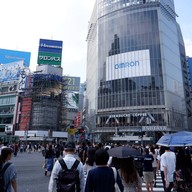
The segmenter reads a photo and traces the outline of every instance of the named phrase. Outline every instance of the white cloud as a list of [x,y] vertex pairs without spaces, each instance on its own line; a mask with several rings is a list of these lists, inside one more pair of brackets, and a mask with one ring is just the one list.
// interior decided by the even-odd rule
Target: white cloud
[[185,46],[186,55],[192,57],[192,39],[188,38],[184,38]]

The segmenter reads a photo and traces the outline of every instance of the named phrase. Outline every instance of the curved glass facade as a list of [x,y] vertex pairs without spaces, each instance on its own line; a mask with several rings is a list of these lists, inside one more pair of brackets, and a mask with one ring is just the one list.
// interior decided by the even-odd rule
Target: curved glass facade
[[[100,77],[99,75],[100,84],[98,92],[98,109],[113,108],[117,108],[135,106],[158,105],[164,105],[163,88],[162,65],[161,61],[160,44],[158,28],[157,10],[152,10],[138,13],[124,14],[124,10],[113,13],[113,19],[110,19],[111,15],[99,19],[99,29],[98,33],[99,39],[99,61]],[[137,70],[135,65],[140,65],[138,71],[134,72],[134,70]],[[115,73],[118,70],[116,77],[109,73]],[[147,58],[148,59],[147,64],[143,64]],[[143,76],[140,76],[142,70],[144,71]],[[118,66],[123,63],[126,66]],[[106,59],[110,60],[106,64]],[[143,51],[148,50],[147,54]],[[109,67],[106,66],[106,65],[114,65]],[[117,55],[117,57],[113,57],[113,55]],[[121,54],[126,52],[127,54]],[[149,72],[144,73],[149,70]],[[127,55],[131,53],[131,55]]]
[[[186,128],[185,120],[186,112],[184,97],[182,74],[177,25],[174,9],[173,1],[169,1],[155,0],[136,0],[132,1],[126,0],[97,0],[97,21],[93,21],[97,23],[97,50],[95,55],[97,55],[97,77],[95,89],[97,92],[95,96],[97,101],[95,106],[96,128],[98,132],[114,131],[113,127],[119,128],[120,132],[145,130],[164,131],[172,131]],[[89,48],[93,42],[88,41]],[[91,65],[88,58],[87,67]],[[88,48],[88,57],[91,55]],[[87,89],[89,86],[89,81],[87,81]],[[88,73],[87,80],[91,77]],[[91,101],[88,93],[88,100]]]

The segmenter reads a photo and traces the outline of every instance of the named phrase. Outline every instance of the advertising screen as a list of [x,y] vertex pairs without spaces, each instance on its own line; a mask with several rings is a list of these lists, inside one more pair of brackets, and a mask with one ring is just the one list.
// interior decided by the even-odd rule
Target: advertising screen
[[24,65],[25,67],[29,67],[30,63],[31,52],[30,54],[30,52],[26,52],[14,50],[0,49],[0,64],[5,64],[18,61],[24,61]]
[[63,42],[62,41],[50,40],[44,39],[40,39],[39,43],[38,58],[37,63],[40,65],[52,65],[61,66],[62,56],[62,46]]
[[74,109],[78,109],[79,101],[79,94],[75,92],[68,92],[67,95],[67,104],[66,108]]
[[118,79],[133,77],[146,76],[147,76],[151,75],[150,60],[149,50],[140,50],[138,51],[128,52],[115,55],[107,57],[106,60],[106,81]]
[[13,81],[18,80],[20,79],[21,71],[22,70],[24,65],[24,61],[16,61],[18,62],[14,62],[5,64],[1,64],[0,67],[0,80],[1,84],[3,82],[9,82]]

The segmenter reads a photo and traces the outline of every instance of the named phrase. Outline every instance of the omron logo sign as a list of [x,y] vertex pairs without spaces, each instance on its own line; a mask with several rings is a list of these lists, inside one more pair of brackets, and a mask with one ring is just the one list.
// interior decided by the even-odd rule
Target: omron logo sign
[[150,58],[149,50],[138,50],[140,51],[135,51],[123,53],[107,57],[106,58],[106,81],[108,81],[118,79],[134,77],[145,76],[149,76],[151,75]]
[[139,66],[139,61],[130,61],[132,62],[128,62],[117,64],[115,64],[114,67],[116,69],[120,69],[118,68],[122,69],[120,68],[134,67]]
[[62,60],[60,59],[62,58],[58,57],[44,56],[39,56],[39,60],[48,61],[54,61],[58,62]]

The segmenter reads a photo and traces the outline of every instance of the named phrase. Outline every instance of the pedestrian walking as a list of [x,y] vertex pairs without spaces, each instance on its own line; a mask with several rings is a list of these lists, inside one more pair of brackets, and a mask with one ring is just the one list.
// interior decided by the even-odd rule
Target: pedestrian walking
[[10,163],[11,157],[12,159],[13,150],[11,148],[7,147],[6,147],[1,150],[0,161],[0,170],[1,170],[6,167],[7,167],[5,171],[4,170],[3,179],[3,186],[2,186],[2,183],[0,187],[2,187],[3,187],[5,191],[8,192],[17,192],[17,181],[16,183],[17,172],[14,164],[12,163]]
[[114,175],[113,170],[112,168],[107,166],[109,155],[107,151],[105,149],[101,148],[95,152],[95,158],[94,156],[96,167],[90,170],[89,170],[86,182],[85,188],[85,192],[114,192],[115,181],[118,185],[121,192],[122,192],[124,188],[120,177],[118,171],[117,173],[116,182]]
[[18,144],[16,142],[13,147],[14,153],[15,158],[16,157],[18,152]]
[[165,191],[167,192],[171,192],[171,191],[173,187],[173,180],[174,174],[176,167],[176,156],[174,152],[170,151],[170,148],[169,147],[165,147],[165,152],[162,154],[161,159],[161,163],[164,171],[165,187]]
[[45,176],[50,175],[53,168],[55,153],[53,147],[52,149],[52,144],[50,144],[49,143],[48,148],[45,152],[45,174],[44,172]]
[[[74,142],[67,142],[64,148],[64,156],[63,160],[65,163],[68,169],[72,169],[71,168],[74,164],[77,159],[76,159],[74,155],[76,150],[76,147]],[[54,165],[49,182],[48,191],[50,192],[54,192],[54,191],[57,187],[57,182],[59,174],[62,169],[62,167],[59,161],[60,160],[57,160]],[[78,190],[76,191],[80,192],[83,192],[84,190],[84,175],[83,166],[82,162],[79,161],[77,168],[77,169],[79,172],[79,186],[76,186]],[[75,192],[75,190],[71,191],[74,192]]]
[[83,164],[85,164],[85,163],[87,156],[87,147],[85,142],[81,143],[80,143],[77,149],[77,152],[80,159]]
[[95,147],[91,146],[90,145],[87,151],[87,156],[84,166],[84,170],[87,175],[89,171],[89,170],[95,167],[95,165],[94,158],[96,150]]
[[153,146],[151,146],[150,149],[150,153],[148,153],[152,155],[154,159],[152,163],[153,171],[154,178],[154,182],[152,183],[154,183],[154,187],[156,187],[156,179],[157,165],[158,165],[157,160],[157,154],[158,156],[157,152]]
[[28,153],[31,153],[32,151],[32,145],[30,141],[28,145],[27,144],[27,149]]
[[124,192],[141,192],[142,190],[142,178],[140,177],[138,172],[135,166],[134,158],[132,157],[128,157],[130,158],[123,158],[119,159],[117,158],[112,158],[117,160],[115,161],[113,161],[115,166],[115,167],[119,168],[118,171],[122,181],[124,188]]
[[160,170],[161,177],[163,185],[164,190],[164,192],[166,187],[165,186],[164,172],[164,168],[162,167],[161,160],[162,155],[165,151],[165,150],[164,146],[160,146],[159,153],[157,157],[157,170]]
[[147,192],[153,192],[153,178],[154,180],[153,168],[152,164],[154,160],[153,156],[150,153],[149,155],[149,150],[147,147],[145,150],[144,160],[143,175],[146,186]]

